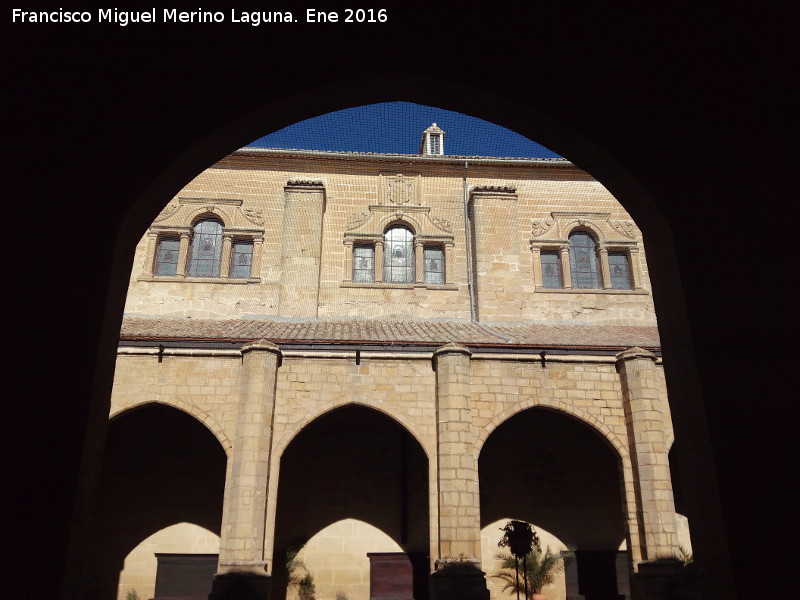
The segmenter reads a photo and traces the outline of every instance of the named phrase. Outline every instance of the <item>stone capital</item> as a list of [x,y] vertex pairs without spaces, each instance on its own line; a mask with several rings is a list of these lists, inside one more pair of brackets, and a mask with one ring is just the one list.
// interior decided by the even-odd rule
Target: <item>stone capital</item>
[[658,358],[653,353],[639,347],[632,347],[616,355],[616,362],[638,359],[648,359],[655,362]]
[[466,347],[456,343],[450,342],[436,349],[433,354],[434,360],[440,355],[451,353],[458,353],[467,355],[470,358],[472,354],[471,351]]
[[281,349],[275,344],[265,339],[260,339],[248,343],[242,346],[241,351],[244,354],[255,350],[271,352],[281,356]]

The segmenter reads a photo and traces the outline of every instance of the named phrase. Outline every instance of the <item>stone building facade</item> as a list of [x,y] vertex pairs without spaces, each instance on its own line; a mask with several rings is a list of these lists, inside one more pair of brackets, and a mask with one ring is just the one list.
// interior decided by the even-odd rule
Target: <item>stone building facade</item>
[[668,457],[673,438],[642,236],[624,209],[603,186],[568,161],[447,156],[443,152],[443,132],[435,126],[425,131],[419,156],[246,149],[235,152],[196,177],[159,214],[137,248],[118,351],[107,452],[90,569],[98,598],[168,597],[167,563],[192,555],[208,557],[207,588],[218,599],[243,585],[264,597],[281,598],[287,593],[286,553],[299,549],[320,599],[366,600],[391,578],[406,579],[406,597],[505,597],[493,573],[501,526],[510,518],[530,521],[553,550],[568,545],[577,552],[560,583],[545,590],[549,598],[647,597],[641,582],[648,569],[688,545],[683,519],[675,513]]

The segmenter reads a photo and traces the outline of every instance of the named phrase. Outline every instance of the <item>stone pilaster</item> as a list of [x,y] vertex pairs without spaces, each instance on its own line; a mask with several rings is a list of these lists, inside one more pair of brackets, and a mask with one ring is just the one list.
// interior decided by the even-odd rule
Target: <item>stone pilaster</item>
[[420,284],[424,283],[424,247],[422,241],[416,239],[414,244],[415,260],[415,284]]
[[473,190],[471,196],[471,216],[474,244],[473,249],[476,290],[476,299],[478,320],[488,320],[517,319],[522,309],[522,294],[520,289],[521,235],[518,219],[518,198],[514,187],[478,187]]
[[434,594],[436,598],[458,597],[464,600],[488,598],[488,591],[480,567],[480,513],[477,462],[474,455],[474,440],[470,402],[470,351],[465,347],[450,343],[435,350],[433,357],[436,380],[438,434],[439,557],[433,579]]
[[317,313],[323,218],[325,207],[325,189],[320,182],[290,182],[284,187],[285,203],[283,225],[283,242],[281,264],[280,295],[280,315],[290,317],[315,317]]
[[383,281],[384,245],[383,240],[376,242],[375,246],[374,267],[374,281],[378,283]]
[[230,272],[231,257],[232,247],[232,236],[228,233],[223,233],[223,244],[221,256],[220,273],[220,278],[228,279]]
[[184,278],[186,275],[188,263],[189,241],[189,232],[181,232],[180,239],[178,261],[176,275]]
[[601,285],[604,289],[612,289],[611,277],[608,254],[608,248],[601,246],[598,252],[598,259],[600,263],[601,273],[602,278]]
[[656,356],[640,348],[631,348],[617,355],[617,365],[622,384],[625,414],[631,459],[634,473],[634,485],[640,532],[641,555],[644,562],[678,556],[677,528],[668,456],[668,448],[664,433],[664,419],[670,418],[663,409],[659,391],[659,382],[655,364]]
[[[212,599],[232,599],[231,592],[243,585],[252,590],[268,590],[268,585],[261,579],[268,580],[267,563],[270,558],[264,554],[266,503],[272,436],[272,428],[277,372],[281,354],[277,346],[266,340],[258,340],[242,347],[243,371],[237,415],[236,433],[226,483],[218,569]],[[267,598],[260,591],[253,598]]]
[[559,248],[559,253],[561,261],[563,282],[563,287],[566,289],[571,289],[572,287],[571,262],[570,264],[569,250],[569,246],[563,246]]

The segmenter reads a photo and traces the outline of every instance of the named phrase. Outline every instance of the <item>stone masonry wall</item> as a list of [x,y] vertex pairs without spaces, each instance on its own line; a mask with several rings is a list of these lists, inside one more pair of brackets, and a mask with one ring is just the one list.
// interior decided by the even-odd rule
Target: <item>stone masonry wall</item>
[[[219,318],[249,316],[344,318],[423,319],[468,319],[470,315],[467,269],[467,239],[465,234],[463,166],[447,163],[371,161],[366,158],[330,159],[262,155],[255,157],[232,156],[194,178],[165,209],[137,247],[126,307],[126,314]],[[480,201],[482,213],[491,216],[491,226],[476,231],[475,268],[506,276],[499,288],[483,286],[484,296],[478,298],[483,322],[569,322],[654,325],[655,321],[641,235],[619,203],[598,182],[574,167],[471,165],[466,182],[470,197],[485,187],[514,189],[513,211],[503,209],[504,203],[491,195]],[[229,228],[257,237],[255,270],[250,280],[197,279],[189,281],[181,277],[152,277],[152,267],[158,232],[180,229],[187,236],[194,220],[214,214]],[[403,223],[435,243],[447,246],[447,286],[350,284],[352,266],[345,241],[349,236],[379,238],[392,222]],[[636,249],[633,265],[639,290],[552,290],[541,287],[533,247],[550,247],[565,240],[575,226],[591,230],[603,242]],[[320,183],[324,188],[324,209],[320,257],[294,255],[300,246],[291,242],[285,225],[286,185],[295,181]],[[298,311],[295,300],[290,301],[282,268],[299,261],[319,261],[317,306]],[[386,198],[387,181],[400,174],[413,183],[414,193],[409,201],[399,205]],[[503,248],[502,256],[492,256],[491,248]]]

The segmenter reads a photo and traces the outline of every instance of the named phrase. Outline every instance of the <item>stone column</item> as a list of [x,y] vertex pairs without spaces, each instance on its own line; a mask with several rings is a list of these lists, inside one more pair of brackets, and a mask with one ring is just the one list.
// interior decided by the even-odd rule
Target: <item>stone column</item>
[[323,215],[325,211],[325,190],[321,182],[289,182],[284,189],[285,197],[280,288],[280,315],[290,317],[313,317],[317,315],[322,238]]
[[532,257],[532,267],[534,288],[543,286],[543,279],[541,259],[541,247],[531,245]]
[[353,271],[354,267],[353,262],[353,250],[354,244],[353,240],[346,239],[344,243],[345,248],[344,267],[343,271],[345,276],[343,280],[349,282],[353,280]]
[[267,571],[268,558],[264,551],[266,508],[277,370],[281,355],[279,348],[267,340],[261,340],[244,345],[242,349],[242,375],[235,437],[225,489],[218,570],[209,600],[231,600],[246,589],[248,599],[267,600],[271,573]]
[[602,281],[601,282],[602,289],[611,289],[612,287],[610,269],[608,255],[608,249],[602,245],[598,251],[598,259],[600,263]]
[[422,241],[416,239],[414,243],[415,284],[420,284],[424,283],[424,247]]
[[155,274],[155,266],[157,258],[158,246],[158,239],[159,233],[154,231],[149,231],[147,235],[147,248],[145,256],[145,260],[142,271],[142,276],[147,277],[153,277]]
[[639,515],[641,554],[643,561],[652,561],[678,555],[677,528],[668,456],[668,448],[664,434],[664,419],[670,418],[663,408],[655,362],[655,355],[640,348],[631,348],[617,355],[617,367],[621,380],[631,460],[633,469],[637,511]]
[[566,289],[571,289],[572,287],[571,266],[568,246],[562,246],[559,250],[562,268],[563,286]]
[[431,582],[436,600],[455,598],[462,600],[488,599],[489,594],[483,574],[480,570],[480,513],[477,460],[474,455],[474,440],[470,402],[470,351],[465,347],[450,343],[434,351],[433,362],[436,375],[438,437],[439,555]]
[[453,270],[453,242],[446,242],[444,246],[444,257],[445,279],[445,284],[452,284],[452,276],[451,274]]
[[375,243],[374,270],[374,281],[378,283],[383,281],[384,241],[382,240]]
[[186,275],[188,264],[189,238],[189,232],[181,232],[180,236],[180,240],[178,260],[176,276],[185,277]]
[[260,278],[261,274],[261,268],[264,237],[255,237],[253,240],[253,252],[250,278]]
[[220,273],[220,278],[228,278],[230,273],[230,269],[232,245],[232,236],[228,233],[223,233],[223,244],[221,256]]
[[638,248],[633,247],[629,249],[630,269],[632,284],[633,289],[642,289],[642,280],[640,256]]

